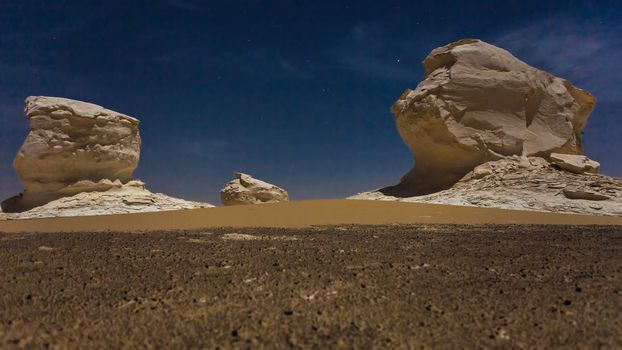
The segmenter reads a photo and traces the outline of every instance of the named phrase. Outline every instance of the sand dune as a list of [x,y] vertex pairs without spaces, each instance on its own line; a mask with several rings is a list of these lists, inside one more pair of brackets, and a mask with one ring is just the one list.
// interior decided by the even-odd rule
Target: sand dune
[[0,222],[0,232],[66,232],[89,231],[141,231],[187,229],[197,229],[211,227],[276,227],[299,228],[318,225],[360,224],[369,225],[392,224],[555,224],[592,225],[622,225],[622,217],[609,217],[524,211],[489,208],[413,203],[347,200],[310,200],[270,204],[198,209],[162,212],[83,217],[74,217],[24,220],[12,220]]

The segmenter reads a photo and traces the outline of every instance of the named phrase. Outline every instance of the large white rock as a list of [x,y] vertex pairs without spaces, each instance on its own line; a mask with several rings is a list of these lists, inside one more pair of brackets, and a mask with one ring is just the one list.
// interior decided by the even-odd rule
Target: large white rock
[[251,204],[272,203],[288,201],[288,193],[280,187],[258,180],[247,174],[235,172],[235,179],[227,183],[220,193],[222,204],[225,206]]
[[[55,199],[85,191],[100,191],[111,187],[101,180],[118,181],[125,183],[131,180],[133,172],[138,165],[141,141],[138,126],[140,121],[129,116],[89,103],[64,98],[33,96],[26,99],[25,113],[32,128],[14,159],[14,167],[25,189],[19,200],[13,200],[17,210],[29,209]],[[89,188],[83,183],[80,189],[75,186],[81,181],[97,183],[97,187]]]
[[25,111],[31,126],[31,130],[14,160],[14,167],[25,188],[24,193],[1,202],[0,220],[65,216],[100,215],[213,207],[209,204],[185,200],[148,191],[140,180],[132,180],[132,174],[138,164],[141,143],[137,119],[90,103],[55,97],[29,97],[26,101]]
[[401,190],[407,188],[413,194],[430,193],[450,186],[479,164],[513,155],[548,157],[552,153],[581,154],[581,132],[596,101],[589,93],[574,86],[568,81],[532,67],[521,61],[505,50],[475,39],[464,39],[433,50],[423,62],[426,78],[413,90],[406,90],[393,106],[392,111],[400,135],[413,154],[415,161],[415,167],[402,178]]
[[587,173],[598,173],[601,164],[583,155],[577,155],[565,154],[551,153],[550,158],[552,163],[562,169],[572,172],[580,174]]

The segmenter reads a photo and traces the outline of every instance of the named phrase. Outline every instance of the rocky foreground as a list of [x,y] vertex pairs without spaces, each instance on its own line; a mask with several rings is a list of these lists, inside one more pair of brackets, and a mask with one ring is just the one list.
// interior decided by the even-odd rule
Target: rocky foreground
[[622,216],[622,179],[591,173],[576,173],[562,169],[538,157],[511,157],[486,163],[477,167],[449,189],[426,195],[412,195],[399,186],[392,187],[356,194],[349,199],[381,200],[489,207],[522,210],[618,216]]
[[620,227],[610,226],[424,226],[361,226],[319,227],[298,230],[278,229],[211,230],[145,233],[7,234],[0,237],[0,279],[3,284],[0,299],[0,348],[249,348],[622,348],[622,244]]
[[144,183],[133,179],[125,185],[118,183],[106,190],[102,191],[81,192],[72,196],[63,197],[26,211],[17,213],[0,213],[0,220],[7,219],[25,219],[82,216],[107,215],[167,211],[187,209],[209,208],[214,206],[207,203],[190,201],[168,196],[161,193],[154,193],[144,188]]

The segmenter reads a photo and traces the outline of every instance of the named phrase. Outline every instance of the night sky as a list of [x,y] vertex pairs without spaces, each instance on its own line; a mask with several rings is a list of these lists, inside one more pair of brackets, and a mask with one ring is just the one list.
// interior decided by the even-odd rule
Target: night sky
[[462,38],[475,37],[505,48],[529,64],[567,79],[597,96],[597,106],[585,129],[584,152],[602,163],[602,173],[622,177],[622,6],[619,1],[454,1],[225,1],[159,0],[143,1],[0,1],[0,199],[23,190],[10,165],[29,129],[22,112],[24,99],[30,95],[60,96],[91,102],[141,119],[142,144],[140,165],[134,176],[145,181],[151,191],[219,204],[218,192],[238,169],[287,189],[292,199],[335,198],[396,183],[412,165],[412,156],[397,134],[389,109],[405,88],[414,88],[423,76],[421,62],[431,49]]

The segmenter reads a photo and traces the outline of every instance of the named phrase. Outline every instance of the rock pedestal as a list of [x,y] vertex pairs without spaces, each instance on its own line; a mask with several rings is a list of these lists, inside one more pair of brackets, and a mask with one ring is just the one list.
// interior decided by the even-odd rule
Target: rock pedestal
[[2,218],[15,219],[66,216],[101,215],[213,207],[207,203],[188,201],[148,191],[140,180],[132,180],[132,175],[138,164],[141,144],[137,119],[93,104],[64,98],[48,97],[28,97],[26,101],[25,113],[32,128],[14,160],[14,167],[25,189],[23,193],[2,202]]
[[87,191],[101,191],[114,187],[114,183],[126,183],[132,179],[132,175],[138,164],[141,141],[138,126],[140,121],[129,116],[89,103],[64,98],[33,96],[26,99],[25,113],[32,128],[15,158],[13,165],[25,189],[22,195],[4,203],[5,211],[26,210],[46,203],[55,199]]
[[402,178],[402,187],[407,188],[414,194],[430,193],[450,186],[479,164],[513,155],[547,157],[552,153],[581,154],[581,132],[596,100],[587,92],[574,86],[568,81],[532,67],[521,61],[505,50],[475,39],[465,39],[434,49],[423,62],[426,78],[413,90],[407,89],[393,106],[392,111],[400,135],[413,154],[415,161],[415,167]]
[[413,90],[406,90],[392,108],[398,132],[415,157],[415,167],[404,176],[398,185],[358,194],[349,198],[355,199],[382,200],[459,205],[599,215],[622,215],[622,179],[598,174],[600,164],[581,154],[581,135],[588,117],[595,105],[595,100],[589,93],[574,86],[568,81],[532,67],[521,61],[505,50],[475,39],[465,39],[434,49],[424,61],[425,79]]

